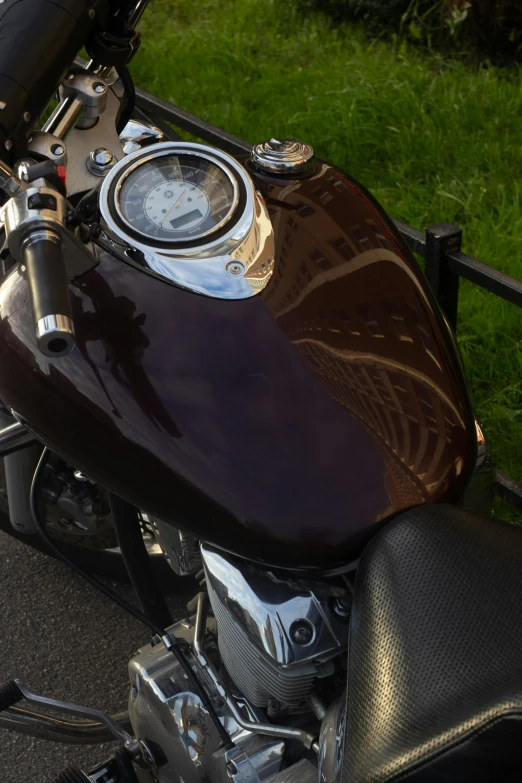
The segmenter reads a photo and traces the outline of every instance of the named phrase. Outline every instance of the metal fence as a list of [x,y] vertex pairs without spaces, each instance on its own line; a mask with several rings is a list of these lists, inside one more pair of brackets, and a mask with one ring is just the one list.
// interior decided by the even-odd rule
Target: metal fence
[[[440,306],[455,331],[457,327],[459,280],[463,278],[517,306],[522,308],[522,283],[462,252],[462,229],[449,224],[442,224],[430,226],[422,232],[400,221],[395,221],[397,228],[413,252],[424,259],[426,276]],[[250,153],[253,145],[141,89],[136,89],[136,106],[141,115],[162,128],[168,137],[173,135],[170,124],[232,154]],[[522,512],[522,485],[498,469],[496,475],[498,495]]]
[[[462,229],[449,224],[431,225],[422,232],[400,221],[395,221],[397,227],[412,251],[423,258],[425,262],[424,271],[437,300],[453,329],[457,329],[459,285],[460,278],[466,279],[486,290],[522,308],[522,283],[498,270],[479,261],[461,251],[462,239]],[[496,475],[496,489],[498,495],[522,511],[522,485],[498,469]]]

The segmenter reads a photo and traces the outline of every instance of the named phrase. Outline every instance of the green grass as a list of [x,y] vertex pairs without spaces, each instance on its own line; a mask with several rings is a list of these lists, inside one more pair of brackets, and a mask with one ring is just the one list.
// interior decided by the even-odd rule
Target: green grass
[[[449,222],[464,227],[464,251],[522,280],[522,78],[518,68],[503,71],[484,69],[473,72],[461,64],[422,54],[398,42],[374,41],[356,25],[333,30],[324,16],[301,13],[295,3],[282,0],[152,0],[143,24],[143,46],[132,66],[136,83],[252,142],[274,135],[299,137],[312,143],[318,154],[348,170],[374,192],[392,215],[420,228],[430,223]],[[516,308],[468,284],[462,284],[458,334],[475,403],[498,465],[522,481],[522,313]]]

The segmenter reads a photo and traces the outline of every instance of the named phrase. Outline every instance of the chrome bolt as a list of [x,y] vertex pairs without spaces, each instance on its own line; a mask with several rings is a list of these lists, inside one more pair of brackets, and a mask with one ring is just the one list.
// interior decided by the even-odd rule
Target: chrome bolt
[[95,18],[96,12],[94,8],[91,8],[88,13],[88,15],[90,19],[94,19]]
[[244,274],[245,270],[245,266],[240,262],[231,262],[226,265],[226,270],[230,275],[235,276],[239,276]]
[[5,143],[5,148],[8,152],[9,151],[13,148],[13,143],[11,140],[7,140]]
[[107,172],[116,162],[116,158],[112,152],[104,148],[97,148],[90,153],[86,163],[88,169],[94,176],[104,176]]
[[291,625],[290,632],[292,640],[298,644],[307,644],[312,641],[314,634],[314,626],[307,620],[303,619],[301,620],[297,620]]
[[106,85],[101,82],[95,82],[92,87],[95,93],[100,94],[104,93],[106,89]]
[[[132,759],[133,758],[138,763],[143,760],[143,755],[142,751],[141,742],[135,739],[129,739],[125,744],[125,749]],[[111,779],[114,780],[114,779],[111,775]]]
[[23,116],[23,118],[25,122],[29,122],[31,118],[31,116],[29,112],[25,112]]
[[63,155],[65,151],[64,147],[60,144],[53,144],[51,148],[51,153],[56,156],[61,156]]
[[334,604],[334,611],[338,616],[346,618],[350,617],[351,611],[351,604],[352,606],[351,598],[337,598]]
[[22,159],[17,162],[15,168],[15,172],[20,179],[27,182],[28,180],[28,170],[34,161],[31,159]]

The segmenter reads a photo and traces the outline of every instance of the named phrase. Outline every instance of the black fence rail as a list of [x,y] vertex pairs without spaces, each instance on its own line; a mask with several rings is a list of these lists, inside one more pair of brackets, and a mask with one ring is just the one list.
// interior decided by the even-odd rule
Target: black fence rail
[[[455,332],[457,328],[459,285],[460,278],[466,279],[486,290],[522,308],[522,283],[498,270],[479,261],[461,251],[462,237],[462,229],[450,224],[442,224],[429,226],[422,232],[400,221],[395,221],[397,227],[412,251],[423,258],[425,262],[424,270],[429,283],[441,308]],[[522,484],[513,479],[498,469],[496,475],[496,490],[498,495],[522,511]]]
[[[431,225],[423,232],[400,221],[395,221],[397,228],[413,252],[424,259],[426,276],[438,302],[453,329],[457,329],[459,281],[463,278],[517,306],[522,308],[522,283],[462,252],[462,229],[449,224]],[[245,141],[168,102],[141,89],[136,89],[136,105],[140,114],[162,128],[168,137],[172,132],[172,125],[232,154],[238,155],[251,152],[252,145]],[[522,512],[522,484],[497,469],[496,476],[497,494]]]

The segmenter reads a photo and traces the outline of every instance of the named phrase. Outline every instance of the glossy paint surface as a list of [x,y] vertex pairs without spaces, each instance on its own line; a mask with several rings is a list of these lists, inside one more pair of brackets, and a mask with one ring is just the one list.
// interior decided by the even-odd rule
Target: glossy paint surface
[[46,443],[80,469],[141,507],[223,548],[268,563],[290,567],[330,568],[352,559],[381,524],[406,507],[454,498],[463,488],[475,460],[474,422],[454,345],[413,258],[372,198],[345,174],[320,162],[309,177],[297,181],[253,175],[268,207],[276,233],[276,270],[264,293],[244,301],[217,300],[187,292],[102,252],[100,266],[71,287],[77,342],[72,355],[55,361],[37,354],[25,280],[14,270],[0,287],[0,398],[20,414]]

